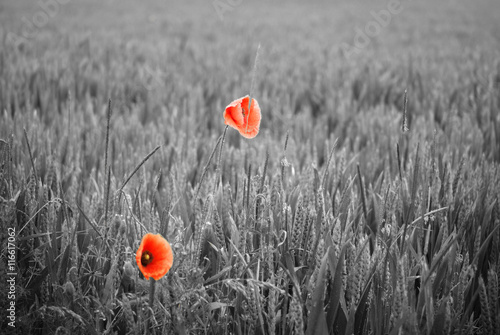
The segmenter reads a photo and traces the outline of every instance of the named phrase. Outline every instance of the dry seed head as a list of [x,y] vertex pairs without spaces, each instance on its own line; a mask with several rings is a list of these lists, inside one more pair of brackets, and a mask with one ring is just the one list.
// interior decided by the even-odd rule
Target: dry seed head
[[479,280],[479,291],[481,311],[481,319],[482,323],[486,330],[487,335],[488,334],[493,334],[493,325],[491,319],[491,313],[489,301],[489,297],[488,297],[486,288],[482,277],[480,275]]
[[245,228],[246,227],[240,227],[239,230],[239,244],[238,248],[240,252],[242,255],[245,254],[246,250],[247,238],[247,232]]
[[249,308],[250,316],[250,317],[253,321],[252,323],[254,324],[258,317],[258,311],[256,301],[260,295],[255,293],[257,293],[255,287],[253,283],[249,282],[249,284],[247,287],[247,296],[246,296]]
[[346,167],[346,148],[344,147],[341,152],[340,155],[339,162],[336,170],[335,179],[335,184],[337,185],[341,179],[342,176]]
[[301,292],[294,288],[293,293],[294,293],[290,304],[290,308],[289,315],[292,322],[294,326],[294,330],[293,334],[300,335],[304,334],[303,308],[300,300]]
[[277,301],[277,293],[275,289],[271,289],[269,292],[268,310],[269,322],[269,335],[274,335],[275,333],[276,321],[276,312],[275,312]]
[[456,194],[457,188],[461,178],[462,170],[465,161],[465,157],[461,157],[463,158],[460,160],[458,168],[452,183],[452,193],[454,197]]
[[41,285],[40,292],[41,293],[40,300],[41,304],[46,304],[48,301],[50,295],[49,290],[49,282],[47,278],[43,280]]
[[[333,228],[332,237],[334,249],[336,256],[338,257],[340,252],[341,236],[341,224],[339,218],[336,218],[333,222]],[[332,217],[332,214],[329,215]]]
[[398,235],[398,223],[394,211],[390,217],[390,221],[391,233],[393,237]]
[[[370,253],[369,246],[370,245],[366,244],[361,252],[360,261],[360,268],[361,272],[360,273],[361,277],[360,282],[360,289],[364,289],[363,288],[367,279],[367,277],[371,263]],[[360,245],[364,245],[366,238],[362,238],[364,240],[360,241]]]
[[347,241],[346,260],[346,264],[345,268],[348,270],[346,281],[346,302],[348,303],[348,307],[351,306],[352,308],[357,301],[359,297],[359,281],[360,277],[359,273],[360,271],[359,267],[355,265],[356,254],[356,250],[354,246],[351,241]]
[[256,199],[255,207],[256,211],[256,219],[260,225],[262,225],[265,218],[269,216],[268,213],[268,207],[264,198],[263,195],[259,195]]
[[251,189],[250,196],[250,205],[252,205],[256,203],[255,199],[257,195],[257,193],[260,187],[262,178],[260,175],[255,175],[251,177],[250,185]]
[[202,243],[204,231],[204,224],[199,223],[199,226],[194,233],[194,244],[195,250],[194,255],[191,266],[196,269],[199,264],[200,257],[201,253]]
[[225,242],[224,235],[220,218],[219,217],[218,212],[216,206],[214,206],[213,209],[213,216],[212,214],[215,233],[215,234],[219,248],[225,246]]
[[400,289],[398,289],[401,295],[401,302],[403,306],[408,306],[407,285],[406,275],[405,272],[406,268],[405,263],[405,258],[407,257],[405,257],[398,260],[398,273],[397,284],[399,288]]
[[387,265],[383,257],[380,263],[383,266],[380,266],[380,275],[382,279],[384,275],[384,270],[385,272],[385,279],[384,288],[385,288],[384,292],[388,300],[392,295],[393,293],[396,288],[393,288],[392,283],[392,272],[388,262]]
[[281,198],[283,191],[281,180],[279,176],[279,174],[275,174],[272,187],[271,194],[270,204],[271,208],[273,211],[277,209]]
[[292,239],[292,248],[301,248],[302,235],[304,231],[305,222],[306,218],[306,213],[303,201],[303,196],[299,195],[298,203],[297,204],[294,222],[293,226]]
[[476,257],[479,251],[481,244],[481,236],[482,230],[481,232],[481,227],[480,225],[477,229],[474,242],[474,255],[473,253],[474,258],[478,259]]
[[118,290],[121,284],[122,278],[122,274],[121,272],[122,268],[118,268],[118,262],[119,260],[116,256],[115,258],[112,262],[112,264],[110,272],[108,275],[112,279],[113,289],[113,295],[112,295],[114,298],[114,293]]
[[305,229],[303,233],[302,248],[304,249],[303,256],[304,259],[308,258],[308,255],[312,256],[311,253],[313,251],[316,234],[315,224],[316,218],[316,213],[314,209],[308,210]]
[[397,285],[395,290],[394,297],[390,319],[391,320],[391,324],[393,324],[399,319],[402,317],[403,306],[402,302],[401,293],[399,285]]
[[500,325],[499,323],[500,319],[500,310],[498,304],[498,300],[500,299],[499,292],[498,283],[498,279],[497,274],[493,268],[489,268],[487,279],[488,280],[487,285],[487,291],[489,300],[489,304],[490,316],[492,323],[492,329],[499,329]]
[[214,205],[214,198],[212,194],[209,194],[207,197],[205,202],[203,206],[202,215],[202,222],[206,222],[211,220],[212,208]]
[[447,219],[447,215],[440,215],[441,219],[442,217],[440,228],[441,226],[442,232],[442,243],[444,243],[448,237],[449,235],[448,223]]
[[222,224],[227,227],[229,224],[229,217],[231,213],[232,215],[232,203],[231,188],[229,184],[226,184],[223,194],[222,216]]
[[[494,233],[492,241],[492,252],[490,253],[491,263],[492,264],[496,264],[497,266],[497,270],[498,268],[500,272],[499,256],[500,252],[500,229]],[[500,225],[500,219],[495,219],[495,223],[494,224],[493,229],[498,226]],[[498,203],[500,200],[497,200],[495,207],[495,208],[498,207]]]
[[195,262],[196,260],[196,265],[199,265],[200,261],[202,261],[201,257],[202,255],[202,251],[207,249],[204,247],[207,245],[209,236],[212,232],[212,226],[213,226],[211,222],[206,222],[204,226],[202,228],[200,235],[199,245],[197,246],[196,253],[197,251]]

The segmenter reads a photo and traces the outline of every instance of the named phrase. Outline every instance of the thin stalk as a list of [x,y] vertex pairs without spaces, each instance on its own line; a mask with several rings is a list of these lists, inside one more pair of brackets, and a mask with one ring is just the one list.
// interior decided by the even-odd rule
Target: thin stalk
[[[107,180],[106,186],[105,201],[105,208],[104,225],[106,228],[107,224],[109,207],[109,202],[110,184],[110,169],[108,169]],[[106,230],[106,234],[107,236],[107,232]]]
[[[223,148],[225,140],[226,133],[228,128],[228,125],[226,125],[222,136],[221,147],[220,147],[218,159],[216,169],[216,181],[214,187],[214,195],[216,190],[219,181],[222,186],[222,172],[221,163]],[[217,178],[217,174],[218,176],[220,178]]]
[[402,122],[401,129],[403,133],[409,131],[407,119],[407,89],[405,89],[404,96],[404,103],[403,114],[403,118]]
[[137,166],[134,170],[127,178],[120,188],[119,191],[120,193],[133,176],[148,159],[162,146],[157,146],[154,150],[149,153]]
[[154,309],[153,311],[154,303],[154,299],[155,283],[156,281],[153,277],[149,278],[150,282],[149,297],[149,304],[151,316],[146,319],[146,333],[147,335],[150,334],[150,322],[154,315]]
[[28,137],[27,132],[25,128],[23,128],[26,142],[27,144],[30,160],[35,178],[36,182],[38,183],[37,173],[36,170],[32,153]]
[[[105,228],[107,226],[108,214],[109,201],[110,181],[110,167],[108,170],[108,153],[109,139],[110,127],[111,111],[112,113],[111,104],[111,98],[108,102],[107,121],[106,128],[105,151],[105,156],[104,173],[106,180],[106,185],[104,197],[105,205],[105,209],[104,224]],[[107,231],[106,234],[107,236]]]
[[367,224],[367,212],[365,194],[364,187],[361,175],[360,170],[359,164],[357,164],[357,170],[359,179],[360,189],[362,204],[363,212],[365,220],[365,224]]
[[287,130],[283,151],[283,156],[281,160],[281,178],[283,189],[285,188],[285,167],[287,163],[286,158],[286,151],[288,142],[289,134],[289,130]]
[[245,116],[247,120],[246,133],[248,132],[248,120],[251,108],[252,97],[254,94],[254,90],[255,80],[257,69],[258,60],[260,53],[260,43],[259,43],[256,54],[254,62],[253,70],[252,71],[252,77],[250,91],[249,97],[248,112]]
[[326,179],[328,171],[328,169],[332,159],[334,151],[336,147],[338,142],[338,138],[337,138],[334,143],[332,148],[324,171],[321,186],[322,184],[323,189],[325,189]]
[[111,104],[111,100],[110,98],[108,103],[107,120],[106,130],[105,149],[105,158],[104,171],[105,175],[106,175],[108,168],[108,151],[109,139],[110,127],[111,111],[112,113]]
[[[269,151],[267,148],[266,152],[266,156],[263,171],[260,188],[259,189],[257,193],[257,195],[259,195],[263,193],[264,189],[265,179],[267,171],[268,165],[269,155]],[[258,222],[260,213],[259,210],[261,199],[259,196],[256,200],[256,214],[255,225]]]
[[[201,176],[196,193],[195,194],[194,203],[197,200],[201,186],[203,182],[207,171],[213,157],[216,151],[218,146],[222,139],[222,137],[219,137],[208,159]],[[227,130],[227,125],[226,128]]]

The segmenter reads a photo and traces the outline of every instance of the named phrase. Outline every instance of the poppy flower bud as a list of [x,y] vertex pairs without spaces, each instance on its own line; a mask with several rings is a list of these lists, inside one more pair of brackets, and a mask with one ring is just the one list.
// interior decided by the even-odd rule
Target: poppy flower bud
[[69,297],[73,297],[75,292],[75,288],[72,282],[71,281],[67,281],[63,286],[64,294],[68,295]]
[[124,263],[123,272],[123,276],[129,277],[133,277],[134,275],[134,269],[131,262],[129,261],[128,261]]

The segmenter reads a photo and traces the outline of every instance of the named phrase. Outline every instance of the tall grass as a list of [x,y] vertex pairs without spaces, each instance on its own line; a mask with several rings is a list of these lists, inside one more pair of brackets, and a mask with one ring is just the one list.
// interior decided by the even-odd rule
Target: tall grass
[[[354,63],[316,45],[317,53],[278,54],[264,38],[253,95],[264,111],[260,134],[250,141],[228,128],[221,155],[224,126],[221,113],[226,104],[247,92],[255,49],[239,43],[222,56],[205,41],[193,44],[180,38],[171,48],[150,50],[111,42],[94,45],[89,38],[77,42],[54,39],[44,46],[37,44],[17,48],[4,44],[0,50],[2,85],[0,91],[0,230],[17,227],[17,331],[33,334],[137,334],[147,332],[158,334],[423,334],[492,334],[500,325],[498,279],[500,275],[500,150],[500,130],[498,85],[499,57],[484,65],[465,52],[473,71],[464,73],[459,59],[450,63],[463,84],[446,85],[439,59],[425,64],[425,52],[403,61],[394,59],[374,61],[372,48]],[[174,253],[174,267],[156,285],[153,313],[148,310],[149,286],[135,266],[135,252],[145,232],[161,232],[171,243]],[[1,234],[2,260],[5,264],[6,234]],[[149,72],[156,59],[167,59],[164,64]],[[409,131],[402,131],[404,110]],[[218,48],[225,43],[216,38]]]

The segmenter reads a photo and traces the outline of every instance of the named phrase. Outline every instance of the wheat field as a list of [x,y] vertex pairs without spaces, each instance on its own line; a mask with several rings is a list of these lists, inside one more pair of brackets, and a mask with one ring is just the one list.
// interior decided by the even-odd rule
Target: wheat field
[[[41,334],[497,334],[500,324],[500,29],[498,0],[410,1],[279,1],[219,0],[209,1],[19,0],[0,3],[0,284],[2,333]],[[171,245],[174,264],[160,280],[146,280],[136,261],[136,253],[145,233],[161,234]],[[248,140],[223,122],[225,106],[246,94],[258,100],[262,115],[258,136]]]

